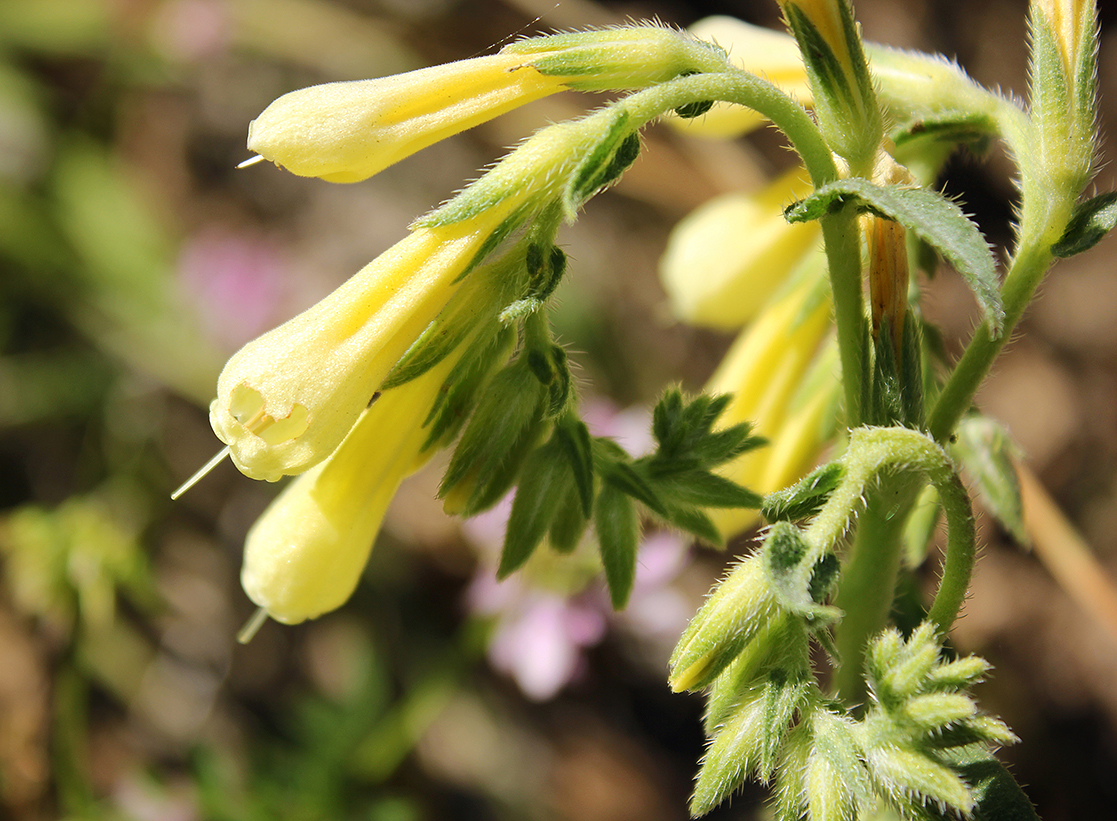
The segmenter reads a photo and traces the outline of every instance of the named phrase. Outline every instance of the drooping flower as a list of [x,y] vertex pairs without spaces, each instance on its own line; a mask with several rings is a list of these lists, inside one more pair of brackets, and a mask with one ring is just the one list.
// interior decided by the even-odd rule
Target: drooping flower
[[330,457],[296,478],[257,520],[246,539],[241,582],[250,599],[277,621],[291,625],[315,617],[343,605],[356,587],[386,510],[401,481],[423,465],[435,449],[423,450],[429,431],[419,422],[425,417],[457,359],[451,357],[413,381],[387,391],[364,411],[343,442]]
[[[821,272],[822,253],[816,251],[814,264],[810,263],[765,306],[755,321],[742,332],[705,388],[709,393],[732,393],[733,399],[719,423],[729,425],[746,420],[754,422],[754,431],[769,440],[769,446],[745,453],[719,470],[727,477],[760,493],[773,492],[810,470],[831,429],[838,381],[833,345],[819,349],[830,327],[830,302],[827,283]],[[730,508],[707,511],[726,538],[757,524],[758,512],[750,509]]]
[[210,417],[214,431],[229,447],[234,464],[249,477],[271,481],[305,470],[329,456],[342,441],[389,371],[455,293],[457,280],[513,207],[506,202],[467,220],[442,227],[420,228],[380,256],[315,306],[244,346],[227,363],[219,378],[217,399],[211,404]]

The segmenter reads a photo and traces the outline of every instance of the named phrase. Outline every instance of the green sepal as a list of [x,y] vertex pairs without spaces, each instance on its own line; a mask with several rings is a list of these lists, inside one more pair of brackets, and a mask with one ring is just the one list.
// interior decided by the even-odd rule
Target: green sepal
[[522,356],[493,376],[471,417],[454,452],[439,489],[439,498],[445,498],[452,492],[465,495],[458,511],[463,515],[472,515],[495,503],[515,480],[517,471],[544,431],[543,416],[546,398],[546,387],[539,382],[529,365]]
[[1019,544],[1028,545],[1030,541],[1024,522],[1023,499],[1014,460],[1019,454],[1019,450],[1004,427],[990,418],[974,414],[964,418],[955,431],[955,436],[950,448],[951,453],[960,463],[981,503],[997,521]]
[[905,312],[899,361],[897,360],[892,338],[892,330],[887,319],[881,322],[878,337],[873,344],[874,353],[872,386],[870,392],[870,403],[866,411],[865,423],[880,426],[898,425],[914,429],[923,428],[924,402],[923,356],[920,325],[909,312]]
[[711,110],[714,104],[712,100],[698,101],[684,105],[674,109],[674,113],[679,117],[683,119],[693,119],[702,116]]
[[527,287],[527,273],[525,263],[525,248],[514,249],[496,261],[476,272],[471,280],[457,292],[440,315],[433,320],[393,367],[380,389],[387,390],[415,379],[443,360],[460,346],[472,338],[471,344],[477,344],[476,340],[485,336],[504,303]]
[[531,556],[543,539],[558,513],[573,481],[569,462],[564,448],[553,433],[548,442],[531,453],[523,463],[507,526],[497,577],[503,579],[522,566]]
[[904,317],[904,328],[901,345],[901,355],[899,379],[901,416],[902,424],[913,429],[923,429],[925,408],[924,395],[922,323],[916,320],[911,311],[906,311]]
[[904,148],[923,141],[931,141],[943,143],[953,146],[961,144],[966,146],[971,152],[979,156],[985,154],[991,144],[992,138],[998,131],[996,120],[987,113],[948,109],[927,113],[915,120],[904,124],[892,132],[892,138],[897,148]]
[[1078,204],[1062,236],[1051,248],[1051,253],[1057,257],[1066,258],[1089,250],[1117,225],[1117,191],[1102,194]]
[[640,528],[639,517],[633,500],[620,488],[607,484],[601,490],[596,499],[594,519],[601,557],[612,605],[615,610],[623,609],[631,593],[635,577]]
[[878,338],[873,340],[873,368],[871,380],[869,405],[864,409],[864,417],[866,424],[885,427],[901,424],[902,406],[899,369],[891,339],[891,330],[887,321],[882,321]]
[[821,466],[793,485],[765,496],[761,508],[761,513],[770,524],[780,521],[796,521],[814,516],[822,507],[831,494],[840,484],[844,471],[843,465],[838,460]]
[[938,193],[924,188],[905,188],[894,186],[878,186],[863,178],[847,178],[828,183],[803,200],[793,203],[784,210],[785,218],[792,223],[813,220],[851,204],[859,211],[868,211],[899,222],[921,239],[934,247],[962,276],[975,294],[995,337],[1001,332],[1004,320],[1004,310],[999,291],[995,260],[992,252],[978,228],[955,203]]

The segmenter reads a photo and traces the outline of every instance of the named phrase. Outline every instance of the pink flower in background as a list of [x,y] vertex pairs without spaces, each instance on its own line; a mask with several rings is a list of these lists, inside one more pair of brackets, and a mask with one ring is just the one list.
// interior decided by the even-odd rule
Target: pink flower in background
[[564,686],[578,677],[584,667],[583,650],[598,644],[605,634],[606,618],[596,597],[580,596],[568,599],[556,594],[527,586],[517,576],[498,583],[491,568],[486,568],[475,577],[467,595],[470,608],[478,615],[495,617],[496,621],[487,651],[487,657],[494,668],[512,677],[526,696],[537,701],[545,701],[554,697]]
[[[688,603],[673,584],[687,564],[689,540],[678,534],[660,531],[649,533],[639,549],[635,584],[627,609],[614,614],[602,581],[593,577],[592,564],[586,561],[585,588],[571,596],[533,586],[529,574],[519,572],[504,581],[496,581],[495,571],[513,498],[511,494],[496,507],[462,523],[462,533],[477,549],[481,562],[466,595],[467,608],[476,615],[495,620],[486,655],[493,668],[510,676],[526,696],[537,701],[548,701],[585,671],[584,651],[602,641],[610,625],[623,630],[654,654],[662,656],[663,664],[691,614]],[[648,410],[640,407],[619,412],[606,402],[596,401],[582,411],[593,434],[613,436],[631,455],[648,453],[653,448]]]
[[246,234],[236,234],[214,229],[204,229],[185,241],[180,252],[178,267],[180,279],[192,303],[196,306],[204,331],[220,345],[234,351],[276,323],[286,296],[286,267],[279,251],[265,240]]

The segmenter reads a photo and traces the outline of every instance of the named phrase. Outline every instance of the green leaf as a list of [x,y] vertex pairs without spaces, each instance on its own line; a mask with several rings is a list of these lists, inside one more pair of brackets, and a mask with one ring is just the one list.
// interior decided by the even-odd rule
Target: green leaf
[[702,507],[725,508],[759,508],[763,500],[760,495],[720,475],[704,470],[695,470],[668,476],[651,476],[651,482],[658,497],[663,499],[667,505],[692,505]]
[[860,211],[869,211],[899,222],[921,239],[936,248],[963,277],[974,292],[995,335],[999,334],[1004,322],[1004,311],[999,292],[995,261],[991,250],[977,227],[956,204],[937,192],[922,188],[903,188],[895,186],[878,186],[863,178],[849,178],[835,181],[819,188],[810,196],[787,207],[784,216],[790,222],[802,222],[820,218],[851,203]]
[[562,446],[553,437],[548,443],[535,451],[524,461],[505,534],[505,538],[497,576],[502,580],[523,565],[539,545],[558,512],[568,489],[574,481]]
[[971,818],[975,821],[1040,821],[1029,799],[1005,767],[986,753],[972,750],[967,751],[968,760],[956,765],[961,775],[969,785],[975,802]]
[[1078,205],[1061,238],[1052,246],[1051,251],[1055,256],[1063,258],[1072,256],[1088,250],[1098,243],[1105,235],[1117,225],[1117,192],[1108,192],[1092,198]]
[[599,547],[613,608],[619,610],[624,607],[631,593],[636,571],[636,557],[640,531],[639,519],[632,499],[616,486],[606,485],[597,496],[594,519],[599,543]]
[[669,524],[684,530],[700,540],[716,547],[724,547],[724,538],[710,517],[699,508],[684,506],[670,506],[662,518]]
[[951,452],[961,464],[982,504],[1018,543],[1028,545],[1030,541],[1025,527],[1022,497],[1014,460],[1019,454],[1006,429],[993,419],[978,415],[971,415],[962,420],[956,430]]

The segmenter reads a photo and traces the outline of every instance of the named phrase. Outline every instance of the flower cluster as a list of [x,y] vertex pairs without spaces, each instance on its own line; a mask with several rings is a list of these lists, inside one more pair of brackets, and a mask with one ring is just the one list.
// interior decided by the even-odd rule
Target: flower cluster
[[[976,553],[973,511],[954,459],[978,461],[1007,499],[999,508],[1020,510],[1010,461],[954,431],[1053,258],[1086,250],[1117,223],[1114,194],[1078,202],[1094,166],[1095,5],[1079,0],[1034,0],[1031,106],[986,91],[944,59],[863,45],[848,0],[779,0],[789,36],[716,17],[687,33],[640,25],[523,40],[492,55],[378,80],[318,86],[280,97],[250,126],[249,149],[294,173],[341,182],[360,181],[423,147],[532,100],[566,89],[627,91],[596,112],[539,130],[463,192],[413,224],[411,233],[317,305],[247,345],[226,364],[211,409],[211,424],[238,469],[257,480],[296,476],[248,534],[242,582],[263,617],[296,623],[339,607],[353,591],[395,488],[438,448],[455,445],[439,491],[447,512],[473,517],[512,496],[496,577],[551,560],[602,569],[613,609],[622,609],[634,593],[642,528],[648,520],[717,547],[765,519],[762,545],[727,575],[685,631],[670,662],[673,690],[708,690],[706,730],[710,740],[690,809],[697,815],[712,809],[749,777],[777,785],[779,819],[855,820],[887,812],[905,821],[948,816],[1027,817],[1026,799],[978,784],[1010,781],[990,751],[1015,739],[1001,722],[981,716],[966,690],[988,669],[980,659],[946,660],[941,646],[964,601]],[[637,160],[641,127],[661,116],[698,135],[740,135],[768,119],[784,132],[803,163],[759,190],[730,194],[705,205],[677,226],[661,265],[664,287],[679,319],[740,333],[701,395],[667,388],[651,414],[651,447],[633,455],[583,419],[566,351],[552,337],[546,310],[568,267],[557,230]],[[1022,172],[1019,237],[1002,287],[995,257],[975,223],[932,185],[954,147],[987,143],[1002,138]],[[532,672],[498,652],[499,663],[537,697],[549,696],[576,670],[579,649],[600,638],[600,615],[528,595],[497,630],[504,651],[524,644],[524,629],[546,632],[550,649]],[[974,292],[983,316],[964,356],[944,377],[946,358],[920,313],[916,272],[935,253],[955,268]],[[904,553],[900,537],[919,497],[946,515],[948,534],[938,592],[928,605],[913,594],[904,605],[922,624],[906,637],[888,626],[906,556],[922,561],[930,535]],[[825,686],[815,674],[813,642],[830,658],[833,679]]]

